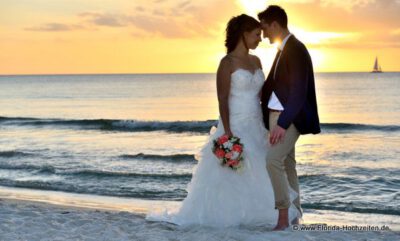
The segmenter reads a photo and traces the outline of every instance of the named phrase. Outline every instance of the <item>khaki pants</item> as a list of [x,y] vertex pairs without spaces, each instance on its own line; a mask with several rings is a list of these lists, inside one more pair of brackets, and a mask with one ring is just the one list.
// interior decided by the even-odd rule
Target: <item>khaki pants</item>
[[[274,190],[275,200],[275,209],[284,209],[289,208],[290,202],[288,186],[295,190],[299,195],[294,201],[294,204],[301,213],[302,211],[300,204],[300,198],[299,186],[296,168],[295,151],[295,145],[300,135],[300,134],[292,123],[286,131],[284,139],[282,143],[275,144],[274,146],[270,146],[267,157],[267,169],[270,176],[272,185]],[[271,131],[277,124],[280,112],[270,112],[269,119],[269,127]]]

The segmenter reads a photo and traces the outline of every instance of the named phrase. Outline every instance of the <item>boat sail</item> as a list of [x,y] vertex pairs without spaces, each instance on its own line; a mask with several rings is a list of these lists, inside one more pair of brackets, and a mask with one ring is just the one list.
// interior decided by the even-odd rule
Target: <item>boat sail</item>
[[378,58],[376,57],[374,65],[372,72],[373,73],[382,73],[382,71],[381,67],[378,63]]

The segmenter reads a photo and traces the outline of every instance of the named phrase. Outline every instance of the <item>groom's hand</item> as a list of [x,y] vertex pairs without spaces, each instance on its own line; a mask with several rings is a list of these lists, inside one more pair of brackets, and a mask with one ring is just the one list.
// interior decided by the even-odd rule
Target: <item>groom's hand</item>
[[269,140],[271,145],[274,145],[278,143],[283,141],[284,139],[285,134],[286,130],[278,125],[272,129]]

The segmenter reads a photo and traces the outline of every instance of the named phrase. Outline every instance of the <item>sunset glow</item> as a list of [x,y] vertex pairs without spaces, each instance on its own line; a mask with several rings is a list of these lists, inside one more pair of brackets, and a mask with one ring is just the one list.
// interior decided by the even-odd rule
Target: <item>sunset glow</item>
[[[225,54],[224,41],[224,29],[229,18],[242,13],[246,13],[254,17],[269,4],[279,4],[287,11],[289,18],[289,30],[307,46],[313,59],[315,70],[320,72],[351,71],[370,71],[377,55],[384,71],[400,71],[398,60],[400,53],[400,2],[395,0],[384,1],[366,0],[349,3],[337,0],[284,0],[280,1],[238,0],[227,1],[221,0],[189,1],[168,0],[138,1],[119,0],[111,2],[104,0],[95,1],[85,0],[39,0],[34,2],[5,0],[0,2],[0,30],[2,34],[0,40],[0,74],[41,74],[64,73],[214,73],[221,57]],[[259,54],[265,69],[269,69],[275,52],[275,47],[265,39],[254,53]]]

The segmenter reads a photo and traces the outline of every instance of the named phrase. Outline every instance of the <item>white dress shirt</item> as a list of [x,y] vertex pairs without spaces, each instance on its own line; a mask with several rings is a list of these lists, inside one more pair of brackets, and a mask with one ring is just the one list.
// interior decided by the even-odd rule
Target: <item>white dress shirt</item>
[[[270,109],[282,111],[284,110],[284,107],[282,105],[274,92],[272,92],[268,104],[268,108]],[[281,51],[281,52],[277,60],[274,71],[273,78],[275,79],[276,70],[281,56],[283,50],[287,41],[292,34],[290,33],[289,33],[282,42],[280,46],[278,47]]]

